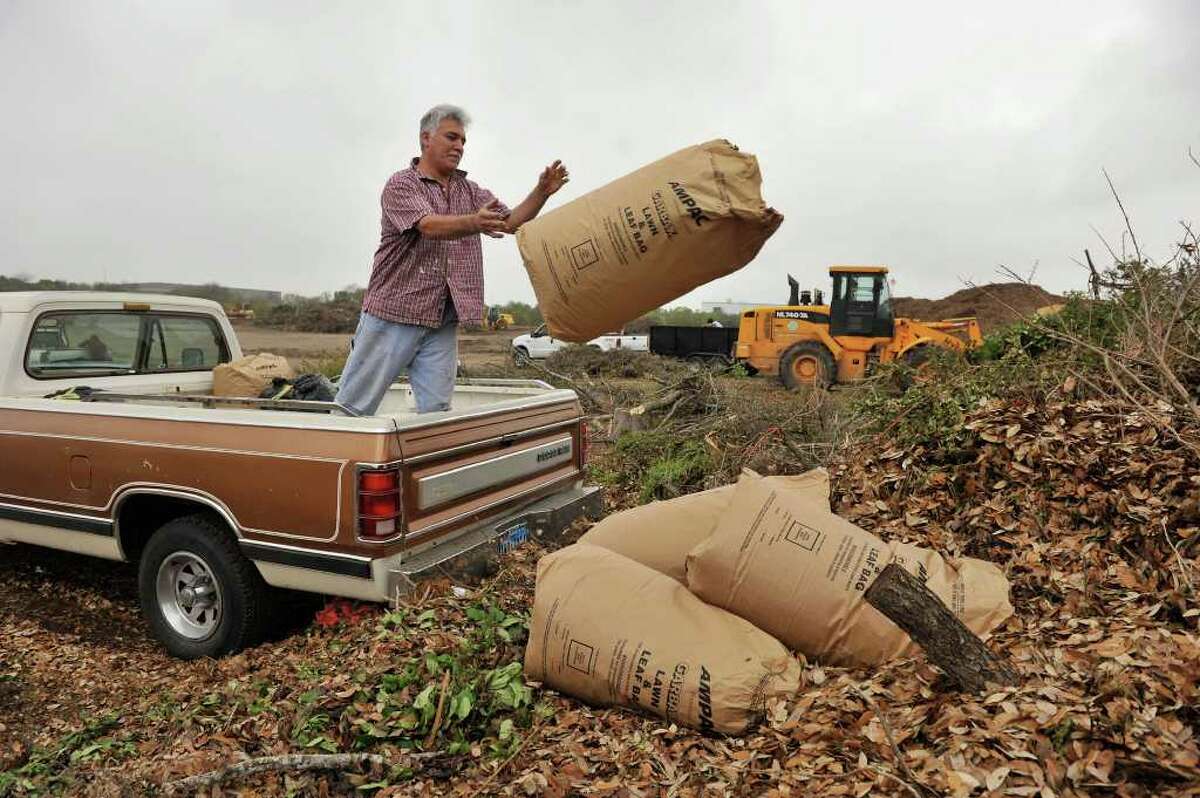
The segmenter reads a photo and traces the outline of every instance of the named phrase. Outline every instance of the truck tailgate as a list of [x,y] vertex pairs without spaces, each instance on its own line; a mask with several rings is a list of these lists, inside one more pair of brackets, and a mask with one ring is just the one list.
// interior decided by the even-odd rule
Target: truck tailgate
[[534,403],[526,402],[510,409],[494,408],[455,416],[430,424],[400,425],[397,433],[403,460],[402,474],[406,548],[425,547],[483,519],[511,511],[582,479],[582,419],[576,395],[569,391],[553,391]]

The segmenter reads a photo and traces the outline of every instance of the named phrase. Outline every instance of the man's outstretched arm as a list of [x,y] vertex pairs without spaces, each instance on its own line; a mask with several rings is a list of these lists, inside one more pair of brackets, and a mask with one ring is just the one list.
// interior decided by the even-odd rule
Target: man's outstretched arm
[[463,215],[445,215],[427,214],[419,220],[416,227],[422,236],[434,239],[457,239],[480,233],[496,238],[502,238],[504,232],[508,232],[505,218],[500,210],[498,201],[493,201],[473,214]]
[[504,232],[513,233],[524,223],[536,217],[548,199],[569,181],[569,173],[560,160],[555,160],[552,164],[546,167],[541,174],[535,187],[525,199],[513,209],[506,221]]

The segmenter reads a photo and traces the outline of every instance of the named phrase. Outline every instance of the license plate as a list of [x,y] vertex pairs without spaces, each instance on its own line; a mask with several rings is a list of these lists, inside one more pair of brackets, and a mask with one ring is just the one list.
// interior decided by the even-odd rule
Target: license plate
[[505,554],[515,549],[525,542],[529,536],[528,522],[523,521],[501,532],[498,541],[498,550],[501,555]]

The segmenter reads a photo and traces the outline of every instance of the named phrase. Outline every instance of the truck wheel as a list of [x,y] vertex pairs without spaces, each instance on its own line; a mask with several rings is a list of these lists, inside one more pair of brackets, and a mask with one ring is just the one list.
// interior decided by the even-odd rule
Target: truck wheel
[[828,387],[836,381],[836,368],[832,354],[823,344],[813,341],[804,341],[789,347],[780,358],[779,375],[782,382],[788,389],[795,390],[802,386]]
[[513,350],[513,360],[515,365],[523,367],[528,365],[530,361],[530,357],[528,351],[525,347],[518,347]]
[[142,555],[139,566],[139,596],[143,612],[154,634],[172,655],[187,660],[229,654],[259,642],[271,610],[271,593],[251,562],[245,558],[226,529],[207,516],[198,514],[171,520],[152,535]]

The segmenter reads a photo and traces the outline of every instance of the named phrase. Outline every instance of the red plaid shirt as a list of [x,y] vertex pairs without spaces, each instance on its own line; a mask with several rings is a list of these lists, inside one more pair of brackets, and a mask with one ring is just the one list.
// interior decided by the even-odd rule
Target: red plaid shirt
[[364,297],[363,310],[386,321],[437,328],[441,326],[447,299],[452,298],[460,323],[480,323],[483,311],[483,273],[481,237],[476,234],[453,240],[427,238],[418,232],[417,223],[427,215],[469,215],[496,199],[492,193],[467,179],[464,171],[457,169],[445,188],[434,179],[423,175],[415,168],[419,159],[414,158],[411,167],[392,175],[382,191],[381,241],[375,255],[370,280]]

